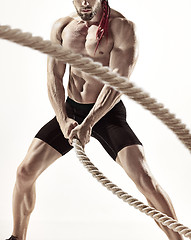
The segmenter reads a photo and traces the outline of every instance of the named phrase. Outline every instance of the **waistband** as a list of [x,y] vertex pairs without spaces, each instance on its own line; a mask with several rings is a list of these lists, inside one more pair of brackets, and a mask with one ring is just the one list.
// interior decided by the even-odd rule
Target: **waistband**
[[76,109],[84,111],[83,110],[87,111],[86,110],[88,111],[91,110],[91,109],[94,105],[94,103],[89,104],[85,104],[76,102],[70,98],[68,97],[67,96],[66,102],[71,106]]

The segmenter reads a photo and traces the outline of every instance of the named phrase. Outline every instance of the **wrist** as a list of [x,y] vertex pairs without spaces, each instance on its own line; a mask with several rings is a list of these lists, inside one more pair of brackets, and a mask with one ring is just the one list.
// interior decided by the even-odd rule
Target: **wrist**
[[89,117],[86,117],[82,123],[82,125],[87,126],[85,127],[90,127],[91,128],[95,125],[93,117],[87,116]]
[[68,120],[68,116],[67,116],[63,114],[62,114],[58,116],[56,116],[56,118],[59,124],[60,123],[66,123]]

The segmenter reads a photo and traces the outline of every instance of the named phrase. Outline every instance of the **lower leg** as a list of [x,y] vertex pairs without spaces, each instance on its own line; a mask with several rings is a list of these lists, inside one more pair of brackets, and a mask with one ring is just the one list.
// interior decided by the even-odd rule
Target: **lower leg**
[[62,155],[40,139],[34,139],[23,162],[19,165],[17,172],[17,176],[16,183],[14,188],[13,197],[13,217],[14,223],[13,236],[17,237],[17,240],[25,240],[26,238],[27,229],[29,221],[30,215],[34,208],[36,197],[35,186],[35,182],[39,175],[55,161]]
[[18,239],[19,240],[25,240],[26,238],[27,229],[30,216],[32,211],[33,211],[35,204],[36,195],[35,190],[35,184],[33,184],[25,189],[21,189],[18,185],[16,182],[13,194],[13,212],[14,226],[13,233],[12,235],[17,237]]
[[[146,198],[148,202],[151,206],[172,218],[176,220],[177,218],[170,199],[163,189],[161,188],[152,175],[147,164],[144,156],[144,152],[142,147],[137,145],[133,145],[125,148],[120,151],[116,160],[123,168],[128,175],[134,182],[139,190]],[[161,228],[166,234],[170,240],[183,240],[183,237],[179,234],[160,224],[158,224]]]
[[[171,201],[169,197],[163,189],[159,186],[156,187],[156,192],[152,193],[154,194],[149,194],[149,196],[145,196],[147,200],[149,205],[154,208],[158,210],[163,213],[164,213],[168,216],[173,218],[173,219],[177,220],[177,218]],[[183,240],[183,237],[178,233],[171,230],[160,223],[156,221],[156,222],[160,228],[164,231],[169,239],[170,240]]]

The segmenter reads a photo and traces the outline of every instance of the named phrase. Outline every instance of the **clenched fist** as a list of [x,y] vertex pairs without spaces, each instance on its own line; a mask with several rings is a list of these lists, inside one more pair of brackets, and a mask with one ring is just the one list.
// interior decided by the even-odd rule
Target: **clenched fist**
[[90,138],[92,130],[91,126],[81,123],[83,124],[78,125],[73,129],[72,130],[69,136],[69,143],[72,145],[73,138],[76,138],[81,142],[83,149],[86,143],[87,144],[90,140]]

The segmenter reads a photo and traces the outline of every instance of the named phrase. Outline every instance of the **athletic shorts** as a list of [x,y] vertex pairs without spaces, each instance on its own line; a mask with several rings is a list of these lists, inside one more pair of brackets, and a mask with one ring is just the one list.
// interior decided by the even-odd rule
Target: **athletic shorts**
[[[122,101],[120,101],[103,117],[93,126],[91,136],[97,139],[110,156],[115,160],[119,151],[128,146],[137,144],[142,146],[142,144],[136,136],[126,121],[126,110]],[[61,130],[57,121],[56,116],[51,120],[46,125],[42,127],[35,137],[45,142],[51,146],[63,155],[65,154],[73,148],[68,141],[64,136]],[[66,104],[66,110],[68,117],[73,119],[79,123],[82,123],[85,118],[88,114],[94,105],[95,104],[84,104],[78,103],[67,97]]]

